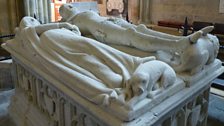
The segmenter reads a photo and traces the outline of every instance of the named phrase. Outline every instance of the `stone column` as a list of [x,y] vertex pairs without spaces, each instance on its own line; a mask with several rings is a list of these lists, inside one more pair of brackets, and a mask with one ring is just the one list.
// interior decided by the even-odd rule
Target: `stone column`
[[139,23],[147,24],[150,23],[150,6],[151,0],[140,0],[140,8],[139,6],[140,12],[139,10],[140,14],[139,13],[140,16]]
[[48,7],[49,9],[48,4],[48,0],[43,0],[43,16],[44,18],[43,23],[47,23],[49,21],[48,17],[49,19],[48,14]]
[[35,14],[37,19],[40,21],[42,22],[40,23],[46,23],[50,22],[51,17],[50,13],[51,13],[50,9],[51,5],[50,7],[51,0],[24,0],[25,15],[28,16],[34,17],[34,13]]
[[37,0],[38,8],[38,14],[39,20],[42,24],[44,22],[44,18],[43,13],[44,15],[43,6],[43,0]]
[[30,11],[28,16],[32,16],[33,18],[34,14],[36,14],[36,7],[35,0],[29,0],[29,11]]
[[51,22],[51,0],[47,0],[48,13],[48,21],[46,22]]
[[24,5],[25,11],[25,15],[29,16],[30,14],[30,9],[29,0],[24,0]]

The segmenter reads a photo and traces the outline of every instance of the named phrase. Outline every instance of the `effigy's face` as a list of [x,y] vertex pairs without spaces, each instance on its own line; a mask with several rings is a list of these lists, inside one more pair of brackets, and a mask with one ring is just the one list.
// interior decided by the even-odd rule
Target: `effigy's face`
[[59,10],[60,15],[64,18],[67,19],[72,16],[77,14],[79,12],[76,7],[75,7],[71,4],[65,4],[61,6]]
[[40,25],[40,22],[34,18],[32,17],[27,17],[29,16],[25,17],[24,17],[20,23],[20,28],[31,27]]

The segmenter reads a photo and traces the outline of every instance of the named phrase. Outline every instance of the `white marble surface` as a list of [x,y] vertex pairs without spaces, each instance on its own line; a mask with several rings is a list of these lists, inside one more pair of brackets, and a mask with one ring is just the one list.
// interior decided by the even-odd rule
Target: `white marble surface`
[[[148,104],[153,101],[152,99],[158,95],[162,96],[156,103],[163,100],[167,97],[173,95],[184,87],[184,82],[177,78],[175,73],[171,67],[165,63],[158,61],[152,56],[144,57],[142,58],[130,55],[103,44],[95,40],[80,36],[80,33],[77,27],[66,23],[40,25],[40,23],[31,17],[26,17],[20,22],[20,27],[17,31],[17,35],[15,39],[9,41],[2,46],[6,49],[22,62],[26,62],[22,59],[24,58],[30,62],[27,66],[30,67],[30,64],[34,64],[37,68],[61,82],[88,100],[100,106],[104,106],[106,110],[108,107],[114,111],[119,111],[125,115],[124,119],[127,116],[132,116],[133,119],[137,114],[125,114],[125,113],[133,110],[140,111]],[[139,68],[147,70],[141,72],[147,75],[146,80],[154,80],[152,81],[146,81],[141,84],[133,83],[129,81],[132,77],[131,75]],[[152,90],[159,93],[152,93],[148,95]],[[166,89],[173,91],[168,93]],[[142,100],[147,102],[139,103]],[[134,108],[136,105],[141,107]],[[139,78],[141,82],[145,81]],[[153,103],[148,109],[152,107]],[[128,96],[125,94],[131,94]]]
[[[79,103],[85,109],[80,109],[81,113],[74,116],[82,116],[77,120],[82,123],[93,122],[110,125],[121,124],[130,125],[134,124],[143,125],[149,122],[153,125],[158,124],[168,118],[168,120],[174,118],[179,121],[184,119],[176,118],[177,110],[184,118],[190,110],[195,118],[189,117],[192,124],[203,123],[206,121],[206,107],[210,82],[224,70],[219,60],[215,59],[218,52],[217,46],[220,44],[215,36],[208,34],[214,27],[207,27],[193,34],[186,37],[182,37],[170,35],[150,30],[143,25],[136,26],[128,23],[122,19],[101,17],[95,13],[90,11],[79,13],[70,5],[65,5],[59,10],[64,19],[73,24],[66,23],[68,22],[45,24],[41,24],[32,17],[26,17],[21,20],[20,27],[16,29],[16,35],[15,39],[9,41],[1,46],[13,55],[14,63],[14,77],[17,83],[16,95],[13,97],[10,114],[22,125],[24,121],[28,124],[37,125],[44,125],[58,123],[63,123],[63,119],[73,121],[68,118],[71,113],[68,109],[65,109],[66,104],[77,107]],[[116,44],[124,46],[133,47],[142,51],[147,51],[156,53],[157,61],[154,56],[140,57],[134,56],[115,49],[101,42]],[[89,34],[95,37],[95,40],[81,36],[81,33],[86,35]],[[192,106],[188,108],[189,99],[192,100]],[[35,123],[35,120],[44,120],[43,122]],[[15,106],[24,106],[20,110]],[[18,118],[19,115],[25,115],[24,118]],[[199,116],[203,116],[202,120],[198,120]],[[173,125],[180,122],[172,121]],[[199,98],[201,102],[194,103]],[[92,118],[84,121],[85,117]],[[205,115],[200,115],[200,111],[204,113]],[[39,111],[38,107],[44,111]],[[103,113],[103,116],[97,113]],[[123,121],[131,121],[127,123]]]
[[83,35],[92,35],[97,41],[108,44],[113,44],[131,47],[144,51],[152,52],[156,54],[156,58],[167,63],[174,68],[177,73],[187,72],[192,75],[201,71],[205,65],[212,63],[216,57],[218,53],[219,45],[219,41],[217,37],[208,33],[212,31],[214,28],[213,26],[209,26],[202,29],[190,35],[186,36],[178,36],[167,34],[149,29],[143,24],[137,25],[133,25],[122,19],[117,18],[113,18],[103,17],[92,11],[80,12],[73,6],[69,4],[65,4],[60,7],[60,14],[63,18],[63,20],[75,25],[78,26]]
[[[14,122],[12,120],[8,115],[8,106],[10,102],[9,100],[11,96],[14,92],[14,90],[8,90],[6,91],[1,91],[0,94],[0,102],[1,100],[0,107],[0,126],[16,126]],[[209,118],[208,117],[208,122],[207,126],[222,126],[223,124],[224,123],[217,122],[216,116],[219,117],[220,117],[220,112],[222,116],[223,114],[224,116],[224,113],[222,111],[218,111],[218,113],[213,111],[214,107],[209,107],[209,111],[213,113],[212,114],[213,118]],[[211,104],[208,106],[217,106],[216,103],[217,102],[222,103],[220,104],[224,104],[224,101],[222,97],[220,101],[220,98],[214,95],[212,95],[212,99],[209,100],[213,102],[208,103]],[[217,100],[216,101],[216,102],[213,101]],[[208,116],[210,117],[210,115]]]

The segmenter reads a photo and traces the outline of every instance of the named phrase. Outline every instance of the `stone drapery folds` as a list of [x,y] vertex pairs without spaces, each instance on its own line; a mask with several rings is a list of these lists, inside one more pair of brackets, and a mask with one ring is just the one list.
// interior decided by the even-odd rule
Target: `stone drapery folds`
[[117,18],[113,18],[101,17],[97,13],[90,11],[80,13],[75,7],[69,4],[66,4],[60,7],[60,13],[65,21],[78,26],[80,30],[83,35],[92,35],[98,41],[108,44],[114,44],[129,47],[133,47],[143,51],[152,52],[157,52],[153,55],[158,59],[167,63],[173,67],[175,71],[179,73],[186,72],[191,74],[195,74],[201,71],[205,65],[212,63],[215,59],[217,55],[219,47],[219,42],[216,36],[209,34],[214,28],[213,26],[209,26],[198,31],[188,36],[176,36],[163,33],[155,31],[149,29],[143,24],[138,25],[134,25],[129,23],[122,19]]
[[[16,50],[29,60],[34,60],[37,66],[47,71],[48,73],[62,82],[66,82],[66,85],[84,97],[97,104],[108,106],[112,101],[120,105],[125,106],[129,109],[131,109],[140,101],[147,98],[153,98],[148,95],[152,90],[164,90],[175,83],[176,79],[176,74],[170,66],[160,61],[158,61],[152,56],[142,58],[130,55],[115,49],[109,46],[92,39],[87,38],[80,35],[79,28],[66,22],[45,24],[41,25],[38,21],[31,17],[24,17],[20,24],[20,28],[17,29],[16,42],[12,41],[7,42],[4,46]],[[134,73],[138,74],[139,72],[145,74],[146,78],[136,77],[133,80]],[[140,84],[138,83],[144,81],[144,83]],[[17,47],[15,43],[19,44]]]

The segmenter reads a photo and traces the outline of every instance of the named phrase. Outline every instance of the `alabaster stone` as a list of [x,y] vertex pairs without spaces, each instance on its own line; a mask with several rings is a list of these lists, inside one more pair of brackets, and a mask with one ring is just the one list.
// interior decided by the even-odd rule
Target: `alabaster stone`
[[[217,54],[218,41],[215,36],[208,34],[214,27],[207,27],[193,34],[186,37],[182,37],[174,36],[150,30],[143,25],[136,26],[117,18],[108,18],[102,17],[90,11],[81,13],[70,5],[63,5],[60,12],[66,22],[43,24],[31,17],[25,17],[21,20],[20,25],[16,30],[16,37],[1,46],[11,53],[13,58],[13,78],[16,88],[10,107],[10,115],[19,126],[27,125],[32,126],[47,126],[52,125],[61,126],[82,125],[87,126],[91,125],[95,126],[144,125],[152,125],[171,126],[176,125],[191,126],[206,124],[207,114],[208,93],[211,81],[224,71],[220,61],[215,58]],[[116,44],[127,48],[136,47],[132,49],[140,53],[144,52],[145,56],[140,57],[128,54],[124,52],[111,47],[110,44]],[[192,65],[186,64],[192,56],[195,59]],[[82,35],[89,35],[94,38],[88,38]],[[169,59],[170,55],[174,60]]]
[[191,74],[197,73],[203,69],[203,66],[212,62],[213,62],[217,54],[219,47],[219,42],[216,36],[209,34],[207,34],[215,28],[212,26],[207,27],[186,37],[181,36],[176,36],[163,33],[151,30],[147,28],[142,24],[137,26],[132,24],[130,24],[122,19],[117,18],[113,18],[101,17],[97,13],[90,11],[80,13],[77,9],[69,4],[66,4],[60,7],[60,13],[65,21],[78,26],[83,35],[91,34],[97,40],[104,43],[111,44],[121,45],[125,46],[134,47],[141,50],[149,52],[163,52],[154,54],[158,59],[163,61],[167,63],[173,67],[176,72],[187,72]]
[[[129,106],[132,108],[140,101],[147,98],[147,95],[141,95],[136,92],[141,92],[141,94],[147,94],[151,92],[153,87],[159,87],[165,89],[176,82],[176,74],[170,66],[160,61],[156,61],[154,57],[146,57],[142,58],[130,55],[117,50],[111,47],[96,41],[96,40],[86,38],[81,36],[78,27],[65,23],[56,23],[40,25],[40,23],[33,18],[29,17],[24,17],[21,22],[19,30],[18,28],[15,40],[19,42],[21,49],[16,46],[13,41],[7,43],[2,47],[8,47],[17,50],[21,50],[22,54],[25,50],[28,60],[34,60],[38,66],[42,66],[53,76],[57,78],[61,81],[69,81],[68,86],[70,87],[84,97],[96,104],[108,106],[113,102],[124,107]],[[134,75],[140,74],[140,71],[148,77],[146,83],[139,86],[138,82],[141,81],[142,77],[138,77]],[[50,103],[46,102],[46,106],[51,106]],[[74,82],[82,83],[80,85],[75,84]],[[126,94],[133,94],[127,97]],[[143,89],[142,85],[143,86],[148,89]],[[31,57],[35,57],[35,59],[31,59]],[[158,94],[162,93],[162,89]],[[44,97],[45,99],[49,99],[48,97]],[[25,85],[27,90],[29,88]],[[30,55],[26,52],[30,52]],[[129,110],[129,107],[125,108]]]
[[[11,100],[11,104],[9,108],[11,116],[18,126],[22,126],[25,124],[31,126],[45,126],[54,125],[65,126],[78,125],[91,126],[89,125],[98,126],[115,126],[113,125],[122,126],[124,125],[129,126],[136,126],[140,125],[147,126],[171,126],[175,125],[180,126],[188,126],[190,125],[195,126],[197,125],[202,126],[206,125],[209,90],[211,80],[219,74],[224,71],[224,69],[219,67],[218,62],[209,67],[214,70],[204,69],[212,73],[205,77],[207,78],[202,77],[191,86],[187,88],[180,88],[179,92],[172,94],[168,97],[168,92],[172,92],[174,88],[167,88],[165,96],[158,95],[154,98],[160,100],[154,100],[149,104],[142,106],[147,101],[143,100],[133,110],[129,112],[129,118],[124,118],[126,112],[120,110],[118,106],[113,106],[115,110],[111,111],[109,107],[103,109],[102,107],[92,103],[82,97],[66,85],[58,81],[48,73],[43,72],[40,67],[35,67],[34,63],[27,61],[13,52],[13,60],[14,72],[17,72],[16,81],[16,87],[15,94]],[[115,112],[120,114],[123,118],[114,114]],[[26,88],[22,85],[25,85],[28,84],[30,88]],[[163,97],[167,97],[165,100],[160,101]],[[132,117],[130,115],[139,115]],[[144,109],[139,109],[144,106]],[[32,68],[28,66],[34,66]],[[171,86],[177,86],[176,84]],[[117,108],[119,111],[115,111]]]
[[[174,79],[176,76],[174,70],[169,68],[168,65],[160,61],[152,61],[141,64],[139,67],[138,66],[130,78],[127,82],[125,88],[126,89],[125,96],[123,99],[123,101],[128,101],[127,105],[129,109],[133,109],[134,105],[141,101],[142,100],[146,97],[152,98],[160,93],[164,90],[171,85],[175,83],[176,80]],[[127,90],[131,90],[132,91],[127,91]]]

